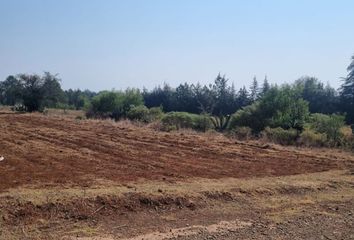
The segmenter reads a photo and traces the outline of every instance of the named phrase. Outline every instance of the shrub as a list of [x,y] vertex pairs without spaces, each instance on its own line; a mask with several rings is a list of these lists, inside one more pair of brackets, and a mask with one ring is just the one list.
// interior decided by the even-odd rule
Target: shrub
[[262,98],[251,105],[245,107],[237,112],[233,115],[228,128],[232,129],[238,126],[246,126],[251,128],[253,132],[258,134],[260,132],[267,126],[274,128],[280,127],[286,129],[292,128],[301,131],[303,128],[305,123],[309,116],[308,103],[302,99],[297,90],[287,85],[280,87],[272,87]]
[[204,114],[200,114],[202,115],[193,115],[194,127],[192,127],[196,130],[205,132],[210,129],[212,128],[212,124],[211,120],[209,116]]
[[70,110],[76,110],[74,106],[66,104],[67,103],[57,103],[53,108],[59,109]]
[[346,148],[353,150],[354,150],[354,134],[352,132],[352,128],[349,126],[345,126],[343,127],[342,127],[340,131],[341,131],[342,135],[343,135],[342,142],[341,144]]
[[283,108],[285,109],[277,110],[276,112],[272,117],[270,121],[270,126],[275,127],[281,127],[285,129],[293,128],[294,129],[299,130],[303,130],[305,123],[308,118],[309,115],[308,104],[305,100],[301,99],[290,99],[292,98],[286,100],[289,102],[284,103],[286,107]]
[[344,126],[340,129],[340,133],[341,132],[344,139],[351,139],[353,137],[353,133],[351,127],[347,125],[345,126]]
[[193,121],[191,115],[191,114],[184,112],[169,112],[161,120],[166,131],[167,130],[177,130],[181,128],[193,128]]
[[127,113],[127,118],[131,120],[135,120],[145,122],[149,122],[148,116],[149,114],[149,110],[146,106],[142,105],[138,106],[134,106],[130,108],[130,109]]
[[233,136],[238,139],[241,140],[247,140],[251,138],[252,134],[252,129],[248,127],[237,127],[235,128],[231,131],[232,135]]
[[294,129],[286,129],[288,130],[279,127],[275,128],[266,127],[262,132],[262,136],[266,139],[273,142],[284,145],[291,145],[295,144],[298,137],[298,131]]
[[164,130],[170,131],[173,130],[178,130],[182,128],[188,128],[200,131],[205,131],[211,128],[211,122],[209,117],[205,115],[201,115],[193,114],[185,112],[169,112],[163,116],[161,120],[163,125]]
[[327,140],[329,145],[331,146],[335,146],[342,145],[343,135],[342,131],[341,130],[344,126],[345,122],[344,124],[345,117],[340,115],[332,114],[333,115],[328,115],[316,113],[311,115],[309,123],[309,127],[319,133],[322,133],[327,135]]
[[148,123],[155,121],[161,118],[163,114],[162,110],[160,107],[156,107],[148,109],[146,106],[142,105],[138,106],[132,106],[128,112],[127,113],[127,118],[131,120],[135,120],[143,122]]
[[229,130],[235,129],[238,127],[248,127],[252,129],[253,131],[257,133],[264,129],[267,119],[261,117],[261,113],[258,102],[257,102],[253,104],[245,107],[234,114],[232,115],[228,126]]
[[121,118],[126,117],[127,113],[132,107],[137,106],[143,105],[143,99],[141,94],[138,90],[132,89],[128,89],[124,92],[114,91],[104,91],[100,93],[96,96],[92,98],[91,105],[87,111],[86,115],[87,117],[102,118],[107,118],[109,117],[117,120]]
[[325,146],[327,142],[327,138],[326,134],[322,133],[318,133],[311,129],[306,129],[300,134],[299,143],[302,145],[309,147],[320,147]]
[[163,117],[164,113],[161,106],[159,107],[153,107],[149,109],[149,111],[150,121],[154,121],[159,120]]

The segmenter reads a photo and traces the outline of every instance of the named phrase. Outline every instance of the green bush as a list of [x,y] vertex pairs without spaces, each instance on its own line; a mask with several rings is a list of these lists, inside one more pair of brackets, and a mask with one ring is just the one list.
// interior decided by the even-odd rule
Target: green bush
[[149,108],[149,114],[152,122],[153,121],[159,120],[163,117],[164,113],[162,108],[161,106],[159,107],[153,107]]
[[161,120],[166,131],[167,130],[177,130],[181,128],[193,128],[193,120],[191,114],[184,112],[169,112]]
[[326,145],[327,143],[327,138],[326,134],[322,133],[318,133],[311,129],[306,129],[300,134],[299,143],[302,145],[309,147],[321,147]]
[[92,117],[99,118],[112,118],[117,120],[126,116],[128,112],[132,107],[137,106],[143,105],[143,98],[139,90],[133,89],[128,89],[124,92],[116,91],[104,91],[92,98],[91,104],[86,114],[88,118]]
[[65,103],[57,103],[54,108],[59,109],[74,110],[75,110],[75,107],[71,105],[69,105]]
[[206,132],[208,130],[213,128],[211,120],[209,115],[201,114],[202,115],[197,115],[193,114],[194,127],[192,127],[196,130]]
[[267,119],[263,118],[262,115],[261,110],[259,107],[259,103],[257,102],[253,104],[248,106],[247,106],[233,114],[231,117],[228,128],[230,130],[236,129],[238,127],[247,127],[251,128],[253,132],[257,133],[264,129],[266,122],[267,124]]
[[129,111],[127,113],[127,118],[131,120],[134,120],[143,122],[148,123],[161,119],[163,115],[162,109],[159,107],[154,107],[149,109],[145,106],[143,105],[139,105],[141,106],[135,106],[131,107]]
[[135,106],[131,107],[129,111],[127,113],[127,118],[131,120],[135,120],[143,122],[149,122],[149,110],[146,106],[142,105],[138,106]]
[[201,115],[193,114],[185,112],[169,112],[163,116],[161,120],[163,125],[164,129],[168,131],[173,130],[178,130],[182,128],[187,128],[196,130],[201,131],[205,131],[211,128],[211,122],[209,117],[205,115]]
[[267,126],[274,128],[280,127],[286,129],[292,128],[301,131],[303,128],[305,123],[309,116],[308,103],[302,99],[297,90],[287,85],[280,87],[272,87],[262,98],[251,105],[247,106],[233,114],[229,125],[229,129],[242,126],[250,127],[254,133],[258,134]]
[[292,145],[296,144],[296,141],[298,137],[298,131],[294,129],[286,129],[288,130],[279,127],[275,128],[266,127],[262,132],[262,136],[266,139],[275,143],[277,143],[283,145]]
[[342,145],[343,141],[343,136],[344,136],[341,130],[345,125],[345,117],[340,115],[332,114],[333,115],[328,115],[316,113],[310,116],[309,127],[310,128],[319,133],[326,134],[327,138],[327,141],[330,146],[338,146]]

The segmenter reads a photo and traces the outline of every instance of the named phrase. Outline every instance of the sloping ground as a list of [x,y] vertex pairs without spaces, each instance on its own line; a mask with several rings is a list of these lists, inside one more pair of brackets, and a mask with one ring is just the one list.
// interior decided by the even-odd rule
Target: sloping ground
[[354,157],[349,153],[333,150],[317,150],[288,148],[253,142],[248,143],[235,141],[216,134],[176,133],[163,133],[125,123],[116,123],[108,121],[86,121],[60,117],[50,117],[37,114],[12,114],[4,111],[0,116],[0,155],[6,158],[0,162],[0,239],[85,239],[89,240],[132,239],[328,239],[354,239]]
[[84,185],[88,185],[97,178],[110,180],[121,183],[138,180],[185,179],[192,177],[215,178],[232,177],[236,178],[247,177],[278,176],[323,171],[331,169],[342,169],[346,163],[347,155],[341,155],[337,152],[311,152],[291,150],[260,145],[242,144],[220,136],[198,134],[164,133],[128,125],[126,126],[103,121],[79,121],[46,117],[38,114],[0,114],[0,153],[6,160],[0,163],[0,174],[2,178],[0,184],[0,191],[12,187],[28,184],[38,183],[51,184],[65,184],[70,183]]

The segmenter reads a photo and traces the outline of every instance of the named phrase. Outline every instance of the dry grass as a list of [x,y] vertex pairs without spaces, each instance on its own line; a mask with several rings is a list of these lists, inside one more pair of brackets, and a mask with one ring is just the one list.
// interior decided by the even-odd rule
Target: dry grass
[[[329,171],[319,173],[295,175],[291,176],[242,179],[227,178],[215,180],[196,178],[188,181],[171,183],[162,181],[151,181],[121,185],[111,182],[100,180],[95,185],[85,189],[67,186],[25,186],[10,190],[0,195],[0,199],[16,199],[17,204],[24,204],[30,202],[37,206],[46,206],[59,203],[64,205],[73,201],[82,202],[86,199],[108,196],[129,197],[129,193],[139,194],[143,196],[157,197],[172,196],[193,199],[194,203],[204,207],[199,207],[193,212],[193,216],[201,216],[200,221],[205,221],[205,217],[211,212],[226,216],[231,213],[236,215],[252,214],[248,211],[263,212],[265,218],[274,223],[281,223],[292,217],[300,217],[306,212],[336,217],[335,213],[325,210],[319,206],[334,202],[340,202],[353,201],[354,191],[352,187],[354,176],[347,171]],[[122,237],[121,232],[107,234],[106,228],[112,229],[124,226],[128,232],[123,236],[130,236],[129,231],[134,229],[119,220],[123,215],[106,217],[117,219],[118,223],[114,221],[114,225],[105,226],[108,222],[101,220],[101,224],[93,225],[86,221],[71,223],[70,224],[53,219],[36,219],[29,225],[18,226],[14,228],[9,227],[3,228],[0,236],[6,239],[54,239],[60,236],[64,239],[77,239],[70,236],[85,236],[79,239],[116,239]],[[176,223],[179,227],[172,231],[180,232],[180,217],[173,211],[165,210],[154,217],[157,224],[166,223]],[[143,216],[154,214],[150,209],[147,213],[142,211],[128,214],[129,224]],[[144,234],[137,238],[153,236],[157,237],[162,236],[170,236],[157,232],[152,234]],[[210,220],[200,225],[193,225],[193,229],[205,228]],[[187,234],[191,228],[187,227],[183,232]],[[226,221],[225,224],[232,224],[232,221]],[[179,210],[181,214],[186,214],[183,210]],[[165,229],[162,225],[158,228]],[[230,229],[226,226],[225,230]]]
[[60,118],[77,119],[86,119],[85,112],[81,110],[76,110],[58,109],[54,109],[50,108],[44,110],[43,114],[50,117]]
[[[294,194],[316,192],[320,190],[335,186],[337,188],[347,188],[354,180],[354,175],[347,171],[334,170],[334,171],[278,177],[269,177],[245,179],[226,178],[213,180],[200,178],[192,178],[186,181],[179,181],[171,183],[163,181],[149,181],[143,180],[139,182],[124,184],[118,184],[114,182],[106,180],[96,180],[96,183],[91,186],[86,188],[80,187],[73,187],[69,185],[52,186],[30,185],[26,185],[21,187],[10,189],[0,194],[0,199],[10,197],[14,198],[19,202],[31,202],[35,204],[44,204],[59,200],[63,202],[74,199],[92,198],[98,196],[116,196],[120,197],[128,193],[142,193],[146,195],[157,195],[161,194],[168,195],[198,197],[205,192],[231,192],[235,194],[264,195],[274,195],[277,199],[279,194]],[[353,191],[349,191],[346,195],[354,193],[354,188]]]

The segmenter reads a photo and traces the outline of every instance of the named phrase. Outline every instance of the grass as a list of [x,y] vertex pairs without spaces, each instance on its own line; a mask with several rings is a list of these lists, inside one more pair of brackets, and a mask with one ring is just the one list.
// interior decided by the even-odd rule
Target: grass
[[135,193],[139,192],[149,195],[156,195],[161,194],[159,190],[162,190],[164,195],[201,196],[202,192],[212,191],[230,192],[238,194],[259,194],[266,193],[272,195],[276,195],[280,193],[290,193],[294,190],[294,194],[304,191],[309,192],[316,192],[334,182],[349,183],[354,181],[354,176],[345,171],[337,170],[332,171],[308,174],[302,174],[290,176],[276,177],[269,177],[246,179],[222,178],[224,179],[206,179],[192,178],[187,181],[171,183],[160,181],[145,181],[134,183],[121,185],[107,180],[98,180],[95,185],[86,188],[65,186],[43,187],[30,185],[12,189],[0,194],[0,198],[5,198],[10,197],[14,198],[19,202],[25,202],[29,201],[39,205],[54,201],[65,201],[74,199],[91,198],[98,196],[122,196],[126,193],[132,192]]

